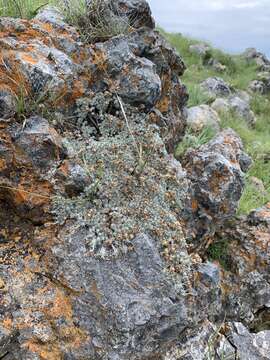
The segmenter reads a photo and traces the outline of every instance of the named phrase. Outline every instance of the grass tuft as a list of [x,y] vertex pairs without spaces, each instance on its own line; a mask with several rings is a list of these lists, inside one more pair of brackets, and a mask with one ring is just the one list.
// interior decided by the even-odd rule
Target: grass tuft
[[65,15],[67,22],[78,28],[85,42],[92,42],[105,41],[115,36],[128,33],[132,29],[132,25],[127,17],[119,14],[115,14],[116,11],[112,0],[105,1],[103,0],[92,0],[89,4],[84,0],[76,0],[68,1],[68,6],[65,0],[59,0],[55,3]]
[[194,134],[190,129],[187,129],[186,133],[182,141],[180,142],[175,151],[175,157],[179,160],[184,156],[188,149],[192,148],[195,149],[208,142],[215,136],[216,132],[212,127],[208,126],[204,128],[198,134]]
[[38,10],[45,6],[49,3],[49,0],[48,1],[44,0],[0,0],[0,16],[11,17],[27,19],[31,19],[32,18],[37,14]]

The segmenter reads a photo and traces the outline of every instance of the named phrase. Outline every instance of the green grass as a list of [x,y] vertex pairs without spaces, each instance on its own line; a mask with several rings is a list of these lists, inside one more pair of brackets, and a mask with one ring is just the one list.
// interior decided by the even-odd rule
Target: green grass
[[4,16],[29,19],[35,16],[36,15],[38,10],[49,3],[51,1],[49,0],[0,0],[0,16]]
[[212,127],[208,126],[208,127],[203,128],[200,133],[196,134],[194,134],[191,130],[187,129],[186,133],[182,141],[180,142],[175,151],[175,157],[180,160],[184,156],[188,149],[192,148],[196,148],[208,142],[214,137],[216,133],[214,129]]
[[[195,94],[195,102],[194,99],[194,86],[198,86],[201,82],[209,77],[221,77],[233,87],[244,90],[252,80],[256,79],[256,64],[249,64],[239,55],[229,55],[217,49],[215,49],[208,44],[211,47],[210,54],[221,63],[226,66],[227,70],[222,74],[218,72],[210,66],[204,66],[204,60],[199,55],[189,52],[189,46],[198,43],[198,41],[178,34],[169,34],[161,31],[169,41],[178,51],[183,58],[187,68],[183,77],[182,78],[183,83],[186,85],[191,94],[189,106],[197,105],[198,94]],[[201,95],[199,95],[199,101]]]

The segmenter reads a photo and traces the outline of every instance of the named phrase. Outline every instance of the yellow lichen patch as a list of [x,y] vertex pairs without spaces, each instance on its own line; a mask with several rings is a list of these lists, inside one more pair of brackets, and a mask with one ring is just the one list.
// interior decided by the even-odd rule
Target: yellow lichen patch
[[30,181],[28,178],[26,183],[22,183],[17,186],[11,186],[7,189],[12,193],[12,198],[15,205],[19,205],[23,203],[31,203],[31,206],[41,206],[47,204],[50,200],[50,196],[52,191],[51,184],[45,181],[36,183],[35,180]]
[[0,159],[0,171],[4,171],[2,170],[6,169],[6,161],[4,159]]
[[198,209],[198,201],[196,199],[192,199],[191,205],[193,212],[196,212]]
[[20,56],[22,60],[31,64],[32,65],[34,65],[38,63],[37,59],[33,57],[33,56],[28,53],[21,53]]
[[50,33],[51,32],[54,30],[53,26],[49,23],[39,22],[41,28]]
[[158,101],[156,105],[157,109],[161,111],[163,113],[165,113],[169,111],[170,102],[170,98],[168,94],[170,94],[171,82],[167,75],[163,75],[161,79],[162,83],[162,93],[161,97]]
[[263,219],[270,219],[270,203],[268,203],[262,210],[258,211],[258,216]]
[[97,67],[100,71],[107,72],[107,61],[106,54],[104,52],[100,51],[96,51],[94,54],[93,59],[93,63],[98,66]]
[[89,336],[88,336],[80,329],[74,326],[61,326],[59,330],[60,337],[64,339],[68,342],[68,346],[71,348],[78,348],[84,343],[88,340],[89,342]]
[[12,329],[13,324],[12,319],[8,318],[5,318],[2,323],[4,328],[10,330]]
[[40,342],[36,342],[36,340],[29,340],[29,341],[24,344],[24,345],[27,349],[33,353],[38,354],[39,358],[42,360],[62,360],[63,358],[63,354],[60,349],[58,344],[41,344]]
[[71,320],[72,318],[73,311],[70,297],[65,294],[64,292],[59,289],[56,289],[55,294],[54,302],[51,308],[47,310],[48,316],[54,319],[58,319],[59,317],[63,317],[67,320]]
[[71,96],[70,97],[70,101],[73,102],[74,102],[79,98],[85,93],[85,88],[84,88],[82,80],[75,80],[73,83],[73,87]]
[[0,88],[8,89],[11,92],[20,96],[22,91],[26,96],[29,92],[30,86],[24,75],[20,70],[19,66],[15,58],[15,51],[5,51],[0,54]]

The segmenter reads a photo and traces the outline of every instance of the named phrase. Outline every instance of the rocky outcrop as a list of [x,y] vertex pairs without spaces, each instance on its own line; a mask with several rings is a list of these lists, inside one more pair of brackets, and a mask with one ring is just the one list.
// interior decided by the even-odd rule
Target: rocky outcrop
[[[256,351],[264,356],[264,351],[250,346],[251,339],[265,340],[265,329],[258,328],[259,317],[265,327],[269,307],[267,257],[261,249],[266,246],[269,227],[268,208],[256,212],[231,227],[232,235],[225,223],[233,219],[244,185],[244,175],[250,164],[239,137],[231,130],[222,131],[210,142],[186,153],[181,163],[173,157],[174,146],[185,135],[187,91],[179,79],[185,70],[183,60],[155,29],[148,4],[144,0],[111,2],[109,9],[116,19],[127,17],[133,26],[132,31],[98,41],[84,42],[75,28],[67,24],[61,12],[49,7],[42,9],[34,20],[0,18],[0,207],[0,358],[14,360],[43,360],[76,359],[111,360],[168,360],[185,358],[204,359],[209,342],[213,352],[221,358],[224,347],[230,354],[241,348],[234,323],[240,321],[246,326],[245,341],[251,354]],[[230,273],[206,257],[207,248],[226,231],[231,240],[227,250],[236,256]],[[197,125],[199,113],[207,111],[199,126],[209,125],[209,117],[218,117],[214,111],[203,106],[195,109],[194,121]],[[210,88],[217,94],[231,92],[219,79],[210,80]],[[232,342],[220,326],[228,314]],[[248,317],[239,317],[241,306],[248,311]],[[249,332],[255,329],[264,332],[254,335]],[[254,296],[246,296],[251,288]],[[218,333],[218,342],[211,340]]]
[[224,131],[216,136],[213,140],[197,149],[189,150],[186,154],[182,162],[188,176],[191,180],[194,195],[193,204],[194,212],[196,213],[194,226],[192,226],[194,235],[200,243],[214,233],[218,226],[234,215],[244,186],[244,173],[248,168],[251,162],[250,158],[243,152],[243,148],[240,138],[230,129]]
[[266,71],[270,70],[270,60],[262,53],[258,51],[254,48],[247,48],[243,54],[243,57],[248,61],[246,62],[250,62],[254,61],[258,67],[259,70],[262,71]]

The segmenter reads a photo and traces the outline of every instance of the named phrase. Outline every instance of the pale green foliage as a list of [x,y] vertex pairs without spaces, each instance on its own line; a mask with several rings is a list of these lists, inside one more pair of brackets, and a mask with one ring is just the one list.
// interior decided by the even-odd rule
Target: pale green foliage
[[189,100],[188,104],[190,107],[195,106],[202,104],[206,104],[210,102],[211,100],[211,99],[208,94],[203,91],[200,87],[200,86],[195,84],[191,84],[188,86]]
[[202,145],[207,143],[208,142],[214,137],[216,133],[214,129],[209,126],[204,128],[198,134],[194,134],[190,129],[187,129],[186,133],[183,139],[179,144],[176,149],[175,154],[176,159],[181,159],[185,154],[188,149],[193,148],[197,148]]
[[28,19],[31,18],[36,15],[37,11],[44,6],[48,4],[49,0],[0,0],[0,16],[6,16],[20,18],[24,18]]

